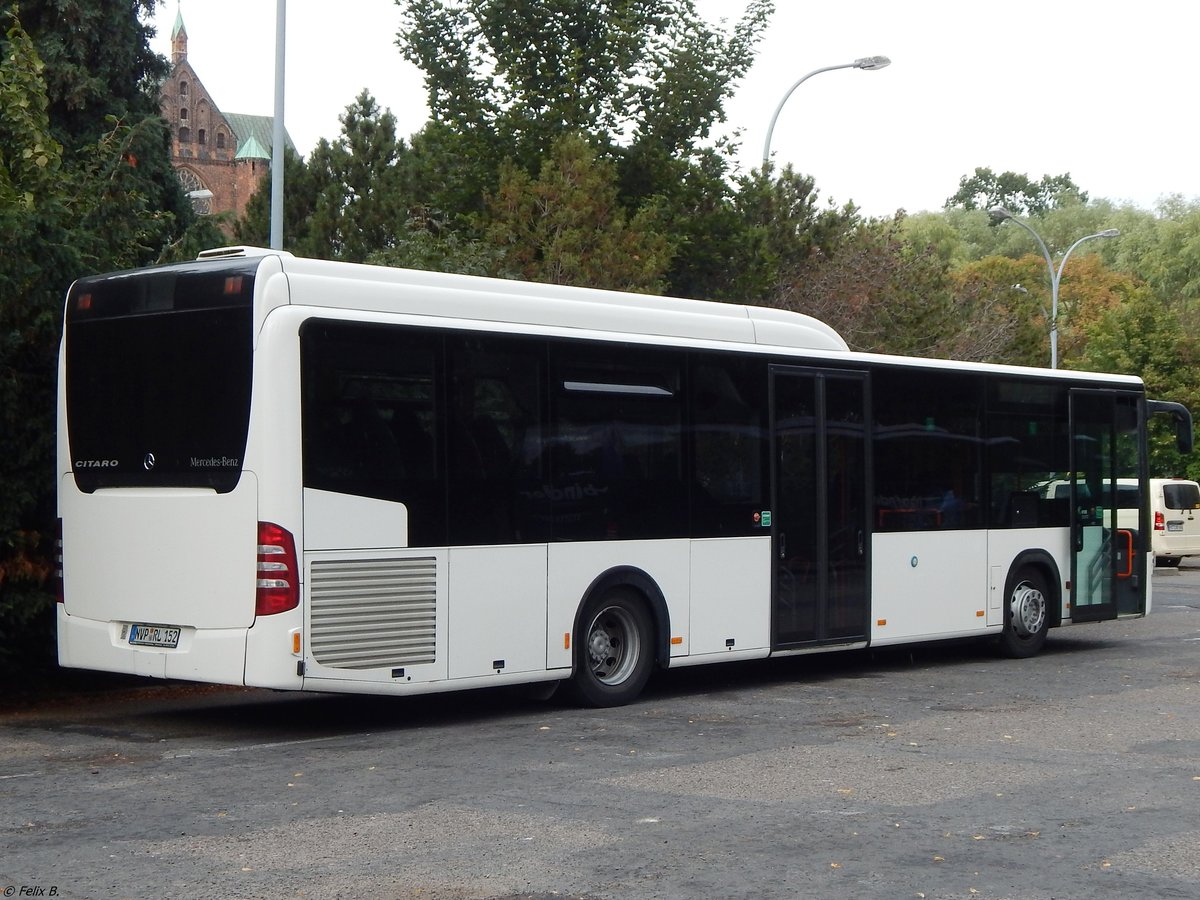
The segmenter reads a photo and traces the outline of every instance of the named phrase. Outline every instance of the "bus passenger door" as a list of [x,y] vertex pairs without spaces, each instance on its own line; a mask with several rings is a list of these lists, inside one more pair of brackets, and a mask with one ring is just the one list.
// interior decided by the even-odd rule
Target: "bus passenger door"
[[1071,618],[1077,622],[1110,619],[1122,614],[1139,614],[1145,611],[1146,576],[1145,529],[1141,519],[1146,502],[1140,495],[1132,502],[1123,499],[1130,484],[1137,485],[1142,466],[1138,433],[1138,405],[1136,395],[1100,390],[1071,390],[1070,399],[1071,469]]
[[862,373],[780,367],[772,367],[772,457],[774,568],[772,638],[774,650],[813,644],[847,643],[866,639],[868,610],[868,445],[866,431],[866,375]]

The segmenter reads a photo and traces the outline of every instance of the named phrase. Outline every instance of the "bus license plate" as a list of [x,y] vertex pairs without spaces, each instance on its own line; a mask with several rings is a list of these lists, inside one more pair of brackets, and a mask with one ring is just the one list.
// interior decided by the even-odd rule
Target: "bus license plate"
[[1183,522],[1167,522],[1167,528],[1168,532],[1183,532]]
[[180,627],[159,626],[140,624],[133,624],[130,628],[128,643],[131,645],[157,647],[175,649],[178,645],[181,631]]

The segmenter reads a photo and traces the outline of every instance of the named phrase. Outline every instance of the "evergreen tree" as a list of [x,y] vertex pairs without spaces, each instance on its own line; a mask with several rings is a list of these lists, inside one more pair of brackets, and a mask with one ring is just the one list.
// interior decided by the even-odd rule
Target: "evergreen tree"
[[190,214],[170,165],[166,129],[153,99],[154,79],[166,65],[150,55],[138,14],[151,10],[152,2],[107,3],[102,0],[50,0],[0,9],[4,36],[0,41],[0,231],[7,239],[0,261],[0,666],[19,653],[47,662],[53,647],[48,584],[54,552],[56,362],[65,292],[74,278],[90,272],[131,267],[157,260],[167,245],[180,239]]
[[[170,162],[169,131],[159,112],[158,89],[169,70],[168,61],[149,50],[153,29],[147,22],[158,0],[38,0],[20,4],[20,20],[45,65],[43,75],[52,134],[62,144],[68,165],[91,166],[94,177],[112,179],[102,207],[89,209],[90,218],[76,230],[105,236],[86,251],[89,265],[100,270],[155,262],[165,245],[179,239],[194,217]],[[103,163],[91,156],[94,149],[103,145]],[[136,233],[125,233],[130,220],[140,221]]]
[[630,218],[618,202],[613,165],[597,159],[591,147],[581,137],[566,135],[555,142],[537,180],[510,163],[502,172],[500,188],[489,203],[488,242],[500,251],[500,273],[527,280],[653,293],[662,292],[662,279],[671,255],[669,240],[657,231],[654,210],[645,206]]

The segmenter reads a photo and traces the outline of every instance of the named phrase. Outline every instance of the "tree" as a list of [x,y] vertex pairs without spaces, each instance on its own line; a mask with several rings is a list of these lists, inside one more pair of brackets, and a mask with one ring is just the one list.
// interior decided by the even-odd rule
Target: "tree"
[[1127,273],[1114,271],[1107,266],[1098,253],[1077,252],[1071,256],[1060,283],[1059,302],[1059,353],[1063,366],[1070,366],[1073,359],[1081,359],[1088,356],[1088,343],[1095,324],[1113,310],[1124,305],[1137,302],[1137,298],[1150,293],[1145,284]]
[[[1088,324],[1087,355],[1071,362],[1072,367],[1086,370],[1138,375],[1145,382],[1148,395],[1159,399],[1181,402],[1196,411],[1200,406],[1200,341],[1184,329],[1177,315],[1148,290],[1136,290],[1121,303],[1108,308]],[[1151,422],[1150,458],[1152,475],[1169,477],[1185,474],[1192,478],[1200,477],[1200,461],[1181,457],[1175,446],[1173,431],[1160,416]]]
[[816,252],[793,276],[782,283],[773,304],[812,315],[837,329],[853,350],[921,356],[943,356],[964,324],[957,319],[948,283],[946,265],[932,250],[911,247],[902,238],[901,217],[890,220],[859,223],[845,240],[838,243],[830,252]]
[[[951,288],[954,296],[955,316],[962,328],[956,345],[948,346],[946,355],[957,358],[1042,367],[1049,365],[1050,314],[1052,303],[1045,261],[1040,254],[1027,254],[1018,258],[994,255],[960,265],[950,271]],[[1086,355],[1091,325],[1109,310],[1129,300],[1140,288],[1133,277],[1109,269],[1097,254],[1081,253],[1072,256],[1059,288],[1059,355],[1063,366]]]
[[13,6],[5,15],[9,22],[3,56],[0,60],[0,214],[16,217],[22,212],[29,212],[44,204],[62,163],[62,146],[51,133],[44,77],[45,67]]
[[487,241],[501,251],[501,273],[526,280],[653,293],[661,292],[663,275],[671,257],[671,244],[657,229],[653,208],[645,207],[629,218],[618,201],[613,165],[597,159],[594,151],[582,137],[568,135],[557,140],[536,181],[511,163],[503,168],[499,190],[488,202]]
[[447,227],[471,230],[475,216],[483,211],[487,192],[493,190],[498,182],[499,162],[493,162],[495,154],[490,135],[476,131],[458,132],[452,124],[430,120],[420,131],[411,136],[407,162],[410,168],[409,184],[413,192],[409,205],[444,221]]
[[[772,187],[733,182],[729,177],[728,143],[710,140],[713,126],[724,119],[723,103],[752,60],[752,51],[773,8],[772,0],[751,0],[744,16],[730,29],[712,29],[697,14],[692,0],[568,0],[531,4],[526,0],[401,0],[406,24],[397,42],[406,56],[425,69],[432,118],[407,144],[394,140],[394,119],[363,92],[343,120],[343,136],[332,144],[320,143],[294,179],[288,172],[290,205],[285,211],[285,246],[307,255],[576,281],[590,272],[604,285],[624,284],[706,298],[743,300],[766,297],[781,265],[799,264],[813,243],[824,243],[847,214],[818,210],[812,182],[790,172]],[[575,177],[599,179],[606,191],[586,200],[594,215],[604,203],[604,228],[632,229],[627,235],[674,232],[670,247],[631,247],[620,265],[605,242],[579,242],[577,263],[547,261],[563,248],[561,236],[546,244],[528,215],[531,208],[566,219],[584,214],[579,194],[567,184]],[[266,199],[255,196],[237,235],[252,240],[266,232]],[[593,161],[573,160],[574,174],[566,178],[565,137],[584,138]],[[518,202],[517,185],[541,192]],[[567,179],[554,188],[545,180],[553,171]]]
[[[283,232],[283,247],[308,257],[482,273],[470,247],[476,245],[483,200],[474,181],[464,186],[460,159],[468,144],[444,127],[430,123],[408,144],[396,136],[396,120],[390,110],[381,110],[372,95],[364,89],[340,117],[342,134],[332,142],[321,139],[305,161],[290,151],[285,153]],[[234,226],[235,238],[248,244],[267,245],[270,231],[270,181],[265,179],[248,202],[244,215]]]
[[[89,266],[100,269],[155,262],[164,245],[180,238],[194,218],[170,161],[169,134],[158,107],[158,86],[169,70],[168,61],[149,50],[152,27],[146,23],[159,0],[43,0],[21,6],[20,20],[45,65],[43,74],[51,132],[63,148],[69,164],[93,165],[96,179],[111,178],[102,205],[88,210],[92,218],[75,230],[80,234],[93,230],[106,237],[87,252]],[[107,145],[98,162],[92,151],[102,143]],[[127,222],[138,222],[137,233],[126,232]]]
[[309,164],[310,176],[320,187],[312,225],[313,229],[329,241],[336,258],[357,262],[365,260],[370,251],[394,245],[397,230],[407,218],[402,199],[407,195],[402,158],[407,151],[405,144],[397,139],[395,116],[388,110],[381,110],[368,92],[363,90],[341,118],[342,136],[330,146],[322,142]]
[[726,144],[711,141],[712,128],[725,118],[724,103],[753,60],[753,50],[773,9],[773,0],[750,0],[744,16],[728,30],[713,29],[697,14],[693,0],[562,0],[550,4],[517,0],[406,0],[404,26],[398,41],[406,57],[424,69],[432,121],[413,141],[415,200],[469,241],[482,238],[482,198],[497,195],[502,171],[511,179],[514,167],[537,179],[557,139],[569,134],[584,134],[599,158],[615,164],[619,201],[632,221],[644,206],[678,236],[666,285],[671,292],[704,297],[732,297],[742,292],[744,277],[738,269],[747,238],[733,201]]
[[50,573],[48,543],[53,512],[53,436],[56,330],[56,305],[62,295],[48,287],[79,264],[79,256],[69,245],[65,211],[57,183],[62,176],[62,147],[51,134],[42,61],[12,8],[3,14],[8,24],[0,58],[0,232],[6,235],[6,251],[0,263],[0,630],[0,669],[21,646],[15,635],[49,612],[41,588]]
[[[364,89],[340,117],[343,133],[331,143],[322,138],[305,164],[289,152],[285,159],[284,244],[302,255],[362,263],[372,253],[394,246],[408,216],[409,191],[405,159],[409,148],[396,136],[396,120],[390,110],[381,110],[371,94]],[[238,240],[268,243],[270,226],[270,179],[264,179],[249,203],[243,219],[234,226]]]
[[962,312],[963,337],[978,348],[976,354],[967,358],[990,362],[1043,367],[1049,365],[1049,289],[1045,278],[1046,266],[1040,256],[1028,255],[1015,259],[1005,256],[993,255],[966,264],[954,270],[951,275],[956,305]]
[[658,144],[670,155],[688,155],[724,117],[723,103],[751,63],[755,46],[774,8],[772,0],[750,0],[746,13],[728,35],[715,31],[697,14],[693,0],[559,0],[553,3],[531,3],[526,0],[402,0],[404,19],[398,42],[406,58],[424,70],[432,119],[462,133],[490,136],[495,149],[494,164],[507,156],[526,168],[543,157],[560,134],[585,132],[603,148],[621,144],[632,134],[632,143]]
[[727,270],[724,280],[717,272],[711,273],[715,285],[727,281],[731,299],[753,303],[766,301],[779,283],[804,268],[812,253],[829,260],[839,244],[852,236],[863,236],[872,230],[864,227],[853,204],[840,209],[819,208],[814,179],[796,172],[788,164],[776,178],[757,172],[741,178],[732,204],[738,226],[733,238],[724,248],[714,247],[712,263]]
[[23,5],[19,13],[25,30],[32,36],[44,65],[49,114],[57,137],[69,146],[94,142],[107,130],[104,125],[109,116],[121,121],[136,121],[159,110],[153,86],[169,73],[168,61],[150,51],[149,40],[154,34],[147,22],[159,0],[41,0]]
[[[284,149],[283,247],[289,250],[312,258],[329,258],[333,256],[332,243],[323,236],[314,235],[313,220],[319,190],[307,164],[289,148]],[[242,218],[234,223],[234,236],[237,241],[253,246],[268,246],[270,242],[271,220],[271,178],[264,178],[247,203]],[[313,155],[317,155],[326,144],[323,139]]]
[[955,267],[994,253],[993,247],[997,230],[988,226],[988,217],[983,212],[951,209],[937,212],[925,211],[905,216],[901,224],[903,240],[917,246],[927,248],[950,266]]
[[1044,175],[1040,182],[1032,181],[1029,176],[1008,171],[998,175],[989,168],[976,168],[973,175],[960,178],[959,190],[945,201],[945,208],[982,209],[986,210],[999,204],[1015,214],[1040,217],[1052,209],[1066,205],[1087,203],[1089,197],[1073,181],[1068,173],[1056,176]]
[[506,251],[483,240],[465,236],[465,232],[451,228],[435,211],[418,210],[406,221],[393,246],[369,253],[367,263],[396,267],[482,276],[491,276],[501,272]]
[[[0,257],[0,666],[16,653],[47,663],[52,652],[52,599],[45,589],[53,568],[56,364],[63,298],[72,278],[90,271],[131,267],[156,260],[167,244],[183,237],[183,224],[191,215],[169,164],[166,128],[151,97],[138,98],[156,70],[146,49],[117,46],[129,42],[144,44],[146,32],[138,27],[137,14],[147,3],[61,2],[31,5],[28,17],[35,27],[26,28],[13,5],[0,11],[5,34],[0,43],[0,232],[5,235],[5,252]],[[75,33],[80,24],[110,29]],[[55,65],[44,65],[43,52]]]
[[[1121,229],[1121,237],[1114,249],[1115,262],[1123,268],[1136,274],[1149,284],[1162,301],[1177,309],[1188,318],[1200,314],[1200,200],[1185,201],[1181,196],[1164,198],[1155,213],[1132,209],[1123,209],[1114,219],[1114,224]],[[1200,320],[1193,320],[1188,324],[1197,325]]]

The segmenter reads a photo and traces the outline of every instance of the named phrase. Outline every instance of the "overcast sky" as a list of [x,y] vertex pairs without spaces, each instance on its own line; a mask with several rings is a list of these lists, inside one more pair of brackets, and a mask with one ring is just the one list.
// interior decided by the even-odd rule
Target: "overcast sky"
[[[1067,173],[1093,197],[1127,201],[1151,210],[1164,194],[1200,197],[1195,61],[1200,33],[1200,4],[1191,0],[1145,0],[1135,4],[1101,0],[822,0],[777,0],[778,8],[750,72],[727,105],[730,127],[741,130],[743,169],[759,166],[770,117],[787,89],[807,72],[871,55],[888,55],[893,65],[880,71],[839,70],[818,74],[798,88],[783,108],[771,142],[773,160],[813,175],[823,198],[855,201],[870,216],[938,208],[977,165],[1039,177]],[[395,43],[401,12],[394,0],[291,0],[287,7],[286,125],[301,154],[340,133],[339,116],[364,86],[397,116],[404,137],[419,129],[427,117],[421,73],[402,59]],[[189,60],[219,107],[228,112],[272,115],[276,0],[181,0],[189,41]],[[699,10],[712,21],[737,18],[745,4],[739,0],[696,0]],[[155,49],[169,56],[169,38],[179,0],[167,0],[158,14]]]

